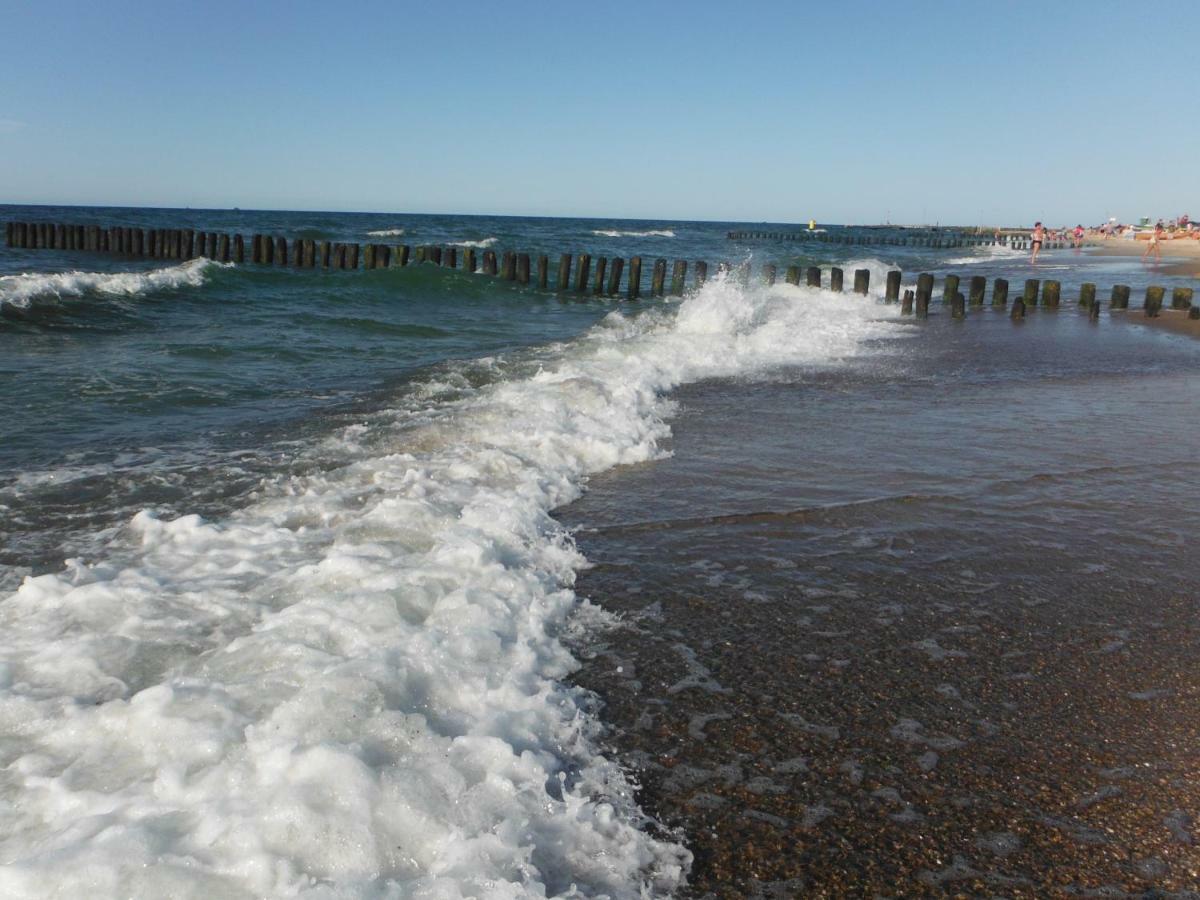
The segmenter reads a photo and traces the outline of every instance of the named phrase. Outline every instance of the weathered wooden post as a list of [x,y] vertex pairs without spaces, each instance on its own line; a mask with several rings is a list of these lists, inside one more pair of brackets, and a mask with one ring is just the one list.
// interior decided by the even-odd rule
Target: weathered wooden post
[[[157,230],[153,229],[146,229],[145,236],[144,255],[153,259],[156,254],[156,247],[158,236]],[[88,236],[85,230],[80,248],[86,250],[88,246]]]
[[814,267],[808,267],[806,273],[807,277],[806,282],[808,287],[821,287],[821,272],[818,267],[812,266]]
[[558,265],[556,283],[556,289],[559,293],[567,291],[570,285],[570,276],[572,261],[572,254],[561,254]]
[[8,221],[5,227],[5,234],[6,246],[10,248],[15,247],[15,223]]
[[[57,224],[54,229],[54,249],[66,249],[67,245],[67,241],[66,237],[67,227],[62,224]],[[117,251],[120,252],[119,246]]]
[[[476,252],[474,248],[464,248],[463,255],[463,271],[469,274],[475,274],[477,267]],[[397,248],[397,253],[393,258],[393,264],[399,266],[403,266],[407,264],[407,246],[403,245]]]
[[1038,291],[1040,283],[1039,279],[1026,279],[1022,299],[1026,307],[1037,305]]
[[982,306],[984,302],[984,298],[986,289],[986,278],[982,276],[972,276],[969,283],[968,303],[972,306]]
[[698,289],[703,287],[707,279],[707,262],[698,260],[695,264],[694,286]]
[[1130,295],[1130,288],[1126,285],[1114,285],[1112,289],[1110,301],[1110,309],[1119,310],[1127,309]]
[[856,269],[854,275],[854,292],[861,295],[867,295],[869,291],[869,285],[870,271],[867,269]]
[[[443,267],[457,269],[458,263],[458,251],[457,247],[450,246],[445,248],[443,255],[442,262]],[[381,246],[381,251],[387,253],[387,248]]]
[[544,254],[540,254],[537,259],[537,285],[540,290],[548,290],[549,265],[548,256]]
[[222,262],[231,262],[230,247],[230,237],[227,233],[219,235],[218,254],[218,259]]
[[915,313],[918,318],[927,318],[928,310],[931,299],[934,282],[933,276],[928,273],[921,273],[918,277],[915,295]]
[[765,264],[763,267],[763,279],[766,285],[770,286],[775,284],[777,276],[777,267],[773,264]]
[[443,248],[440,246],[435,245],[428,248],[427,259],[435,265],[440,265],[442,260]]
[[1162,286],[1151,286],[1146,287],[1144,303],[1144,313],[1146,317],[1158,317],[1162,307],[1165,290]]
[[1200,306],[1191,306],[1188,311],[1188,316],[1189,320],[1200,320]]
[[208,233],[207,238],[207,255],[214,260],[219,258],[219,237],[217,233]]
[[261,264],[263,260],[263,256],[262,252],[263,242],[262,235],[256,233],[252,235],[251,244],[251,259],[254,264]]
[[1194,289],[1190,287],[1174,287],[1172,294],[1171,308],[1185,310],[1190,309],[1194,295]]
[[278,266],[286,266],[288,262],[288,246],[286,238],[280,236],[275,238],[274,247],[274,263]]
[[965,298],[961,291],[956,291],[950,300],[952,318],[959,319],[965,318]]
[[642,261],[641,256],[635,256],[630,258],[630,269],[627,290],[627,295],[629,300],[637,300],[640,296],[641,267]]
[[789,266],[786,271],[785,279],[788,284],[799,286],[800,281],[800,268],[797,266]]
[[429,257],[429,245],[420,245],[415,248],[414,259],[414,263],[419,264],[426,262]]
[[679,259],[674,261],[672,270],[671,289],[672,296],[682,296],[685,287],[688,264],[686,260]]
[[332,249],[332,268],[340,270],[346,268],[346,260],[347,248],[345,243],[339,242],[334,242]]
[[1015,321],[1024,319],[1026,314],[1026,304],[1023,298],[1017,298],[1012,305],[1011,318]]
[[830,271],[830,290],[839,293],[843,291],[843,286],[844,274],[842,269],[837,267],[832,267]]
[[1090,308],[1096,301],[1096,285],[1093,283],[1083,283],[1080,288],[1079,306],[1086,308]]
[[514,251],[504,251],[501,256],[501,261],[500,276],[502,280],[509,281],[516,280],[515,255]]
[[915,295],[913,290],[907,289],[903,291],[902,306],[902,315],[911,315],[913,312],[914,299]]
[[482,269],[483,274],[489,276],[496,276],[498,271],[497,264],[497,260],[495,252],[491,250],[485,250],[482,259],[483,264]]
[[323,269],[329,269],[334,262],[334,244],[326,239],[320,242],[318,254],[320,259],[320,264]]
[[244,263],[245,251],[244,237],[239,233],[234,236],[234,262],[240,264]]
[[952,274],[948,274],[945,278],[942,297],[943,304],[951,304],[959,286],[960,280],[959,276]]
[[592,293],[596,296],[601,296],[604,291],[605,276],[607,269],[607,257],[601,256],[596,258],[595,270]]
[[315,240],[311,239],[303,239],[301,246],[301,250],[300,254],[303,268],[315,268],[317,261],[317,248]]
[[1048,308],[1058,308],[1060,304],[1061,284],[1058,280],[1047,280],[1043,283],[1042,290],[1042,301],[1044,306]]
[[[190,229],[186,229],[181,232],[180,243],[180,255],[182,259],[188,260],[194,258],[195,254],[194,249],[194,231]],[[124,243],[122,242],[119,249],[123,252]]]
[[575,283],[574,291],[578,294],[586,294],[588,286],[591,269],[591,258],[589,254],[584,253],[579,256],[576,264]]
[[517,281],[524,286],[530,284],[531,261],[529,253],[520,253],[517,257],[516,265],[517,273]]
[[143,256],[145,252],[145,232],[139,228],[134,228],[132,237],[133,253],[136,256]]
[[[397,267],[406,267],[410,262],[411,249],[410,245],[402,245],[396,245],[393,257],[393,265]],[[469,260],[469,266],[465,261],[463,267],[473,274],[475,270],[475,252],[472,248],[465,252],[466,259]]]
[[886,274],[885,302],[897,302],[900,298],[900,292],[902,273],[898,270],[891,270]]
[[364,248],[364,268],[369,270],[375,268],[375,257],[376,253],[374,244],[366,244]]
[[1005,307],[1007,303],[1009,288],[1009,284],[1007,280],[1002,278],[996,278],[993,283],[992,307]]
[[651,297],[661,297],[664,293],[664,287],[666,272],[666,260],[663,258],[657,258],[654,263],[652,269],[651,292]]
[[359,264],[360,246],[357,242],[348,245],[347,254],[347,269],[357,270]]
[[621,257],[616,257],[611,260],[611,265],[608,280],[608,287],[607,292],[609,296],[615,297],[619,295],[621,279],[624,267],[624,259]]

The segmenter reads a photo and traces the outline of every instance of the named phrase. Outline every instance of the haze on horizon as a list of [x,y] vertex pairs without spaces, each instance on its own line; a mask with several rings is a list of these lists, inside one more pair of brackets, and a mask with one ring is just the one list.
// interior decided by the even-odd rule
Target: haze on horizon
[[1200,213],[1195,153],[1200,141],[1194,96],[1200,71],[1191,41],[1200,30],[1200,10],[1193,4],[1089,2],[979,4],[852,2],[833,4],[614,3],[590,8],[536,2],[459,4],[450,13],[424,4],[362,3],[345,12],[312,2],[196,5],[72,2],[57,5],[6,2],[6,89],[0,96],[0,203],[268,208],[754,221],[1024,223],[1039,219],[1058,225]]

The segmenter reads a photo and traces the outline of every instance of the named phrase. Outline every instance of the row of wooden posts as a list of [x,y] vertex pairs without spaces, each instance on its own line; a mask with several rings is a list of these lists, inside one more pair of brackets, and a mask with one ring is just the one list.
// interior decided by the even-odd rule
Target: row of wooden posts
[[[227,262],[245,262],[244,236],[179,229],[152,229],[8,222],[5,234],[9,247],[79,250],[178,260],[204,257]],[[455,269],[459,268],[459,247],[360,244],[287,238],[255,234],[250,241],[251,262],[266,265],[312,268],[359,269],[360,249],[364,269],[378,269],[425,263]],[[619,296],[626,260],[601,256],[561,254],[554,272],[555,290],[600,296]],[[462,251],[462,269],[549,290],[552,268],[548,255],[532,256],[526,253],[483,251],[479,265],[476,248],[468,247]],[[902,313],[926,317],[934,288],[934,276],[920,273],[915,290],[901,291],[901,271],[887,272],[884,300],[902,303]],[[966,296],[959,290],[960,276],[945,275],[941,300],[957,318],[963,316],[968,306],[984,306],[987,286],[984,276],[970,277]],[[1023,317],[1027,308],[1038,305],[1057,309],[1061,300],[1061,282],[1051,280],[1026,279],[1022,295],[1013,301],[1012,316]],[[655,297],[684,294],[690,262],[674,259],[668,287],[666,258],[652,262],[649,295]],[[843,291],[844,270],[832,266],[826,283],[819,267],[788,266],[783,276],[788,284],[827,288],[839,293]],[[629,299],[638,299],[642,289],[642,257],[630,257],[625,291]],[[1175,287],[1170,301],[1173,309],[1189,310],[1191,318],[1200,318],[1200,308],[1193,305],[1193,288]],[[1165,289],[1160,286],[1147,287],[1143,306],[1147,316],[1156,316],[1164,303]],[[1100,305],[1094,284],[1086,283],[1080,287],[1079,305],[1098,315]],[[993,280],[991,306],[1007,307],[1010,282],[1003,278]],[[1125,284],[1111,288],[1110,309],[1128,309],[1131,289]],[[864,296],[869,292],[870,270],[860,268],[853,273],[853,291]],[[751,274],[748,262],[735,267],[723,261],[716,268],[748,283]],[[701,287],[708,279],[708,263],[692,262],[693,287]],[[760,275],[767,285],[777,282],[778,266],[764,263]]]
[[[904,236],[812,231],[784,232],[732,231],[727,233],[727,238],[735,240],[809,241],[839,245],[870,245],[942,248],[1006,246],[1012,249],[1026,250],[1030,249],[1027,237],[1002,233],[998,239],[974,237],[959,235],[917,236]],[[1068,245],[1061,242],[1047,242],[1044,249],[1061,249]]]

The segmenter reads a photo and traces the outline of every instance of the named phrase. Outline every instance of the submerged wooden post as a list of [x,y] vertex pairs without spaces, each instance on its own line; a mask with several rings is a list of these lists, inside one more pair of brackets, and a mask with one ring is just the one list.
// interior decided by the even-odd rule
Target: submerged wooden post
[[1146,317],[1158,317],[1162,307],[1165,290],[1163,287],[1153,285],[1146,288],[1144,303],[1144,313]]
[[1110,301],[1110,308],[1120,310],[1127,309],[1130,295],[1130,288],[1126,285],[1114,285],[1112,289]]
[[897,302],[900,298],[900,292],[902,273],[898,270],[891,270],[886,274],[885,302]]
[[915,312],[917,317],[922,318],[927,317],[933,289],[934,279],[932,275],[928,273],[922,273],[918,276],[917,287],[915,293]]
[[497,275],[497,261],[495,252],[491,250],[484,250],[482,261],[482,271],[484,275],[493,276]]
[[374,244],[366,244],[364,250],[364,268],[369,270],[375,268],[375,262],[376,252]]
[[219,237],[218,250],[218,259],[222,262],[231,262],[230,247],[230,236],[227,234],[221,234]]
[[501,266],[500,275],[502,280],[509,281],[514,281],[516,277],[515,264],[515,253],[512,251],[503,251],[501,258]]
[[1037,279],[1028,279],[1025,281],[1024,292],[1022,298],[1024,302],[1025,306],[1034,306],[1037,304],[1038,292],[1040,281]]
[[591,259],[590,255],[585,253],[579,256],[576,267],[574,292],[578,294],[586,294],[588,286],[591,269]]
[[288,259],[288,247],[286,238],[282,237],[275,238],[274,255],[274,260],[276,265],[281,266],[286,266]]
[[548,256],[543,254],[538,256],[537,261],[537,280],[538,288],[544,290],[548,290],[548,273],[549,269]]
[[786,282],[789,284],[798,286],[800,282],[800,268],[797,266],[789,266],[786,271],[785,278]]
[[624,266],[624,259],[621,257],[616,257],[611,260],[611,266],[608,279],[608,287],[607,292],[609,296],[619,296],[620,283]]
[[666,260],[662,258],[657,258],[654,263],[652,268],[651,291],[651,297],[661,297],[664,293],[664,285],[666,273]]
[[442,260],[443,250],[442,246],[434,245],[428,249],[427,259],[435,265],[440,265]]
[[320,241],[319,251],[320,263],[321,267],[326,269],[330,268],[333,262],[333,243],[327,240]]
[[244,237],[239,233],[234,236],[234,249],[233,256],[234,262],[240,264],[244,263],[245,253]]
[[630,267],[627,291],[628,300],[635,300],[640,297],[641,279],[641,268],[642,260],[640,256],[635,256],[630,258]]
[[914,291],[910,289],[906,289],[903,293],[902,304],[902,315],[910,315],[913,313],[914,297],[915,296]]
[[359,261],[360,245],[357,243],[350,243],[347,249],[347,268],[355,270],[358,268]]
[[1007,280],[1002,278],[996,278],[993,283],[992,307],[1005,307],[1007,303],[1009,284]]
[[973,306],[982,306],[984,302],[984,297],[986,289],[986,278],[982,276],[972,276],[969,283],[968,302]]
[[869,285],[870,271],[867,269],[856,269],[854,275],[854,292],[861,295],[867,295],[869,291]]
[[697,289],[703,287],[707,279],[707,262],[703,261],[696,261],[695,266],[694,285]]
[[263,256],[262,252],[263,242],[262,235],[258,234],[253,234],[251,241],[251,259],[254,264],[262,264],[263,260]]
[[594,280],[592,293],[596,296],[602,295],[604,291],[604,285],[607,266],[607,261],[606,257],[600,256],[596,260]]
[[1079,306],[1086,308],[1090,308],[1096,301],[1096,285],[1093,283],[1083,283],[1080,288]]
[[1023,298],[1019,298],[1014,301],[1011,313],[1011,318],[1014,320],[1024,320],[1026,313],[1026,304]]
[[1061,284],[1058,280],[1047,280],[1043,283],[1042,290],[1042,301],[1044,306],[1048,308],[1056,308],[1060,306]]
[[842,292],[843,288],[844,274],[842,269],[837,267],[830,268],[830,284],[829,289],[834,292]]
[[770,286],[775,284],[777,276],[777,267],[773,264],[767,264],[763,266],[763,279],[766,285]]
[[951,311],[952,318],[960,319],[965,318],[965,298],[961,291],[956,291],[950,301]]
[[807,275],[806,282],[807,286],[812,287],[821,287],[821,272],[819,268],[814,266],[815,267],[808,267],[806,274]]
[[943,304],[950,304],[958,291],[960,280],[959,275],[950,274],[945,277],[942,298]]
[[1174,287],[1172,294],[1171,308],[1186,310],[1191,308],[1194,295],[1194,289],[1190,287]]
[[675,260],[673,264],[671,284],[671,294],[674,296],[682,296],[685,287],[688,264],[686,260]]
[[[392,257],[392,263],[393,267],[404,267],[408,265],[411,252],[411,246],[402,244],[395,246]],[[469,250],[466,255],[470,260],[470,264],[469,271],[474,271],[474,250]]]
[[521,253],[517,255],[516,265],[517,273],[517,281],[523,285],[528,285],[530,281],[531,262],[529,253]]
[[566,292],[570,285],[570,274],[572,262],[572,254],[561,254],[558,265],[556,285],[556,290],[560,292]]
[[304,268],[314,268],[316,265],[316,242],[312,239],[303,239],[301,246],[301,252],[298,254],[301,258],[301,263]]
[[336,269],[344,269],[346,266],[346,260],[347,248],[346,243],[338,242],[333,245],[332,252],[332,267]]

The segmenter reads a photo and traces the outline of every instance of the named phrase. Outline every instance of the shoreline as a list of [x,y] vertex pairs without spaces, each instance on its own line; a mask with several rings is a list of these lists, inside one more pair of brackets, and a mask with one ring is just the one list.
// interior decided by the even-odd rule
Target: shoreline
[[1200,319],[1189,319],[1187,310],[1163,309],[1158,317],[1148,319],[1141,308],[1134,308],[1126,310],[1109,311],[1110,318],[1114,321],[1161,330],[1195,339],[1200,339]]
[[[1192,239],[1164,240],[1161,245],[1162,260],[1151,262],[1162,275],[1200,278],[1200,240]],[[1146,250],[1147,242],[1115,238],[1107,240],[1091,237],[1085,239],[1083,246],[1091,255],[1115,257],[1141,257]]]

